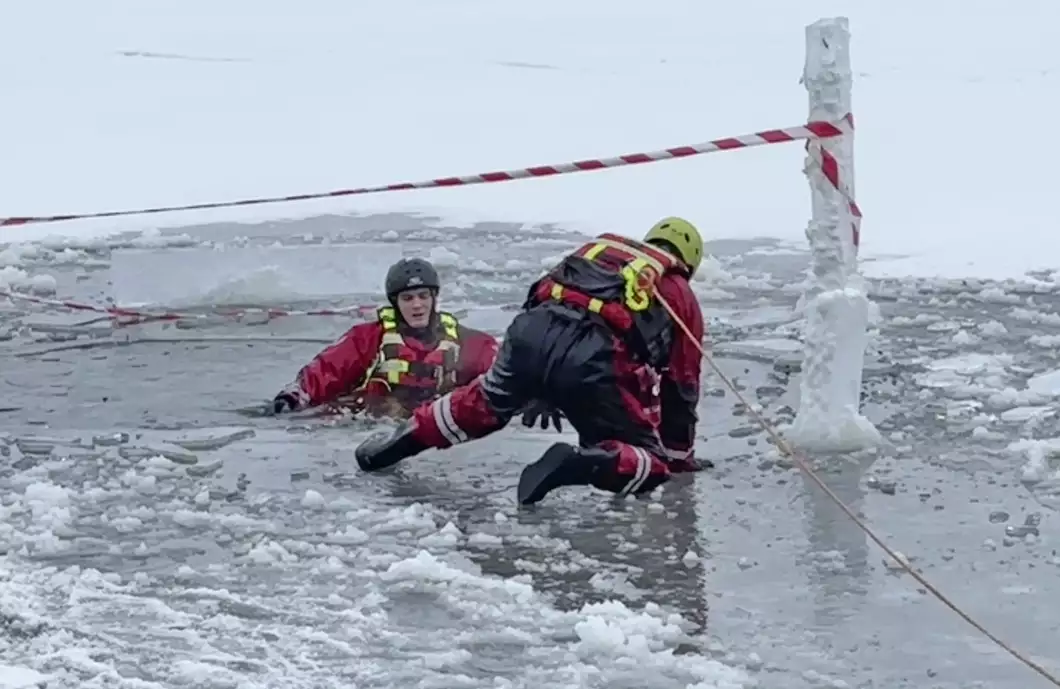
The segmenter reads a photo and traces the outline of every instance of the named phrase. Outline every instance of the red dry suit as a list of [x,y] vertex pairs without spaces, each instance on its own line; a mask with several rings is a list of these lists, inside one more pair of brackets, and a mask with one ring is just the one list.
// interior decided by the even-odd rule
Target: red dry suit
[[[496,360],[485,376],[416,410],[413,437],[427,447],[445,447],[497,431],[532,400],[541,400],[562,411],[579,434],[582,447],[601,447],[614,457],[609,466],[580,481],[621,494],[648,492],[668,478],[672,470],[685,470],[692,458],[700,390],[701,354],[695,345],[703,341],[705,327],[701,310],[688,282],[686,266],[659,247],[612,234],[603,234],[566,257],[544,277],[531,286],[523,311],[510,324]],[[657,291],[689,329],[691,338],[678,327],[655,295]]]
[[394,307],[379,308],[377,321],[353,326],[335,343],[320,353],[299,372],[295,380],[283,393],[296,397],[298,409],[335,401],[341,397],[354,397],[370,407],[386,399],[395,402],[409,414],[418,405],[432,399],[485,373],[495,358],[498,347],[494,337],[484,332],[463,326],[449,313],[439,312],[432,319],[432,325],[423,331],[415,331],[399,321]]

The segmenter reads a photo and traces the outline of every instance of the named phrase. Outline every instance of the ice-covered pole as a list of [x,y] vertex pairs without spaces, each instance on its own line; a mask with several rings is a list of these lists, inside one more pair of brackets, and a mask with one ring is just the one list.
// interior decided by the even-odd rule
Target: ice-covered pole
[[803,80],[809,94],[810,120],[846,120],[850,130],[843,136],[808,142],[807,173],[812,197],[812,217],[806,231],[811,249],[811,283],[803,304],[806,318],[804,352],[799,391],[799,409],[787,436],[807,451],[849,451],[876,445],[881,438],[873,425],[860,413],[860,394],[867,337],[869,305],[864,283],[857,270],[857,248],[860,214],[854,201],[853,155],[852,76],[850,65],[848,19],[841,17],[820,20],[806,27],[807,49]]

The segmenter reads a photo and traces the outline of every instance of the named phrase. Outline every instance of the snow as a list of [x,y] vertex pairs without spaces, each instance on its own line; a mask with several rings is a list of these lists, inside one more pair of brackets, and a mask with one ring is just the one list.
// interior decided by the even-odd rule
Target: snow
[[1037,421],[1054,415],[1056,410],[1048,407],[1036,406],[1021,406],[1008,409],[1000,414],[1001,420],[1012,423],[1020,423],[1033,420]]
[[0,689],[34,689],[47,686],[47,676],[30,669],[5,665],[0,665]]
[[1019,470],[1019,477],[1040,503],[1054,510],[1060,509],[1060,450],[1060,438],[1053,437],[1044,439],[1023,439],[1010,444],[1008,449],[1025,460]]
[[38,295],[50,295],[55,293],[57,285],[54,277],[47,274],[31,275],[22,269],[8,266],[0,269],[0,290],[7,290],[26,291]]
[[[807,169],[812,199],[812,215],[805,234],[811,247],[811,263],[805,299],[804,352],[797,413],[788,436],[806,451],[851,451],[871,448],[880,443],[881,435],[860,411],[862,372],[870,314],[866,283],[858,272],[850,198],[855,194],[852,138],[847,137],[809,143]],[[849,27],[846,19],[822,19],[807,27],[804,79],[809,95],[811,121],[839,121],[852,111],[852,76]],[[826,159],[832,160],[839,172],[837,184],[827,179],[822,170]]]
[[[441,4],[410,0],[369,6],[326,0],[298,7],[278,0],[234,0],[221,11],[205,0],[146,5],[124,0],[88,4],[56,0],[5,7],[0,60],[31,67],[0,76],[7,106],[0,117],[5,130],[20,132],[6,145],[1,214],[47,214],[216,201],[317,191],[620,154],[798,124],[806,119],[805,92],[798,83],[804,51],[803,26],[822,16],[844,13],[851,19],[859,202],[866,214],[862,252],[868,274],[1015,276],[1052,262],[1050,215],[1039,203],[1052,192],[1041,162],[1057,158],[1059,143],[1046,136],[1056,104],[1058,57],[1050,37],[1057,10],[1048,3],[896,3],[851,5],[833,0],[707,7],[685,0],[652,3],[548,0],[524,5],[470,0]],[[325,212],[413,210],[467,223],[480,219],[563,223],[578,228],[638,234],[663,215],[686,215],[699,223],[709,237],[801,237],[809,212],[800,145],[783,145],[608,171],[505,184],[243,208],[5,229],[5,239],[25,241],[60,232],[86,237],[114,231],[201,221],[290,218]]]
[[[109,678],[125,687],[110,660],[161,643],[149,656],[161,658],[138,669],[148,677],[163,671],[178,683],[203,684],[221,647],[233,668],[251,667],[265,685],[282,673],[284,686],[317,686],[329,676],[324,667],[277,664],[276,658],[305,656],[322,643],[336,649],[360,647],[353,676],[365,678],[406,671],[406,654],[385,652],[397,643],[391,615],[414,593],[416,610],[439,606],[457,618],[474,619],[474,624],[457,628],[426,622],[397,645],[417,649],[421,685],[441,674],[473,672],[472,649],[503,640],[534,659],[518,682],[504,686],[582,686],[586,677],[606,683],[631,671],[682,679],[682,685],[716,689],[748,687],[748,674],[699,654],[673,654],[675,646],[691,641],[686,620],[649,602],[638,612],[615,600],[585,604],[570,613],[559,610],[535,588],[530,576],[500,577],[484,575],[478,566],[449,550],[465,535],[444,512],[420,502],[384,510],[308,490],[289,499],[305,508],[301,518],[317,520],[323,539],[300,540],[284,523],[286,512],[253,518],[198,504],[194,489],[200,481],[159,457],[153,463],[170,465],[166,494],[148,497],[109,481],[75,492],[50,482],[44,466],[21,475],[22,490],[5,496],[0,512],[0,600],[0,614],[13,625],[31,625],[48,618],[50,624],[37,631],[27,668],[0,666],[0,688],[25,689],[43,677],[34,667],[55,669],[57,686],[77,686],[77,677]],[[165,570],[105,573],[87,566],[13,567],[12,553],[54,553],[58,559],[78,547],[67,535],[76,513],[102,510],[100,526],[120,533],[111,546],[116,555],[139,541],[135,551],[147,558],[154,551],[139,538],[169,523],[227,544],[249,535],[248,547],[235,547],[223,562],[200,566],[191,561],[171,574],[183,584],[179,592],[168,588],[173,580]],[[111,646],[131,619],[139,627],[135,651]],[[532,545],[554,549],[550,562],[558,566],[570,543],[535,536]],[[256,571],[263,578],[259,597],[254,586],[235,593],[228,590]],[[69,635],[61,625],[95,623],[93,634]],[[268,658],[256,661],[258,635],[271,640]],[[306,605],[325,617],[318,623],[294,624],[306,615]],[[218,686],[235,686],[245,676],[226,670]],[[315,597],[322,590],[331,592],[330,606],[321,608]],[[132,464],[127,478],[144,475],[149,466]],[[244,626],[237,616],[240,608],[254,616]],[[280,495],[263,495],[260,502],[278,503]],[[240,634],[250,634],[250,647],[238,643]],[[202,605],[208,601],[226,602],[227,606]],[[454,686],[484,686],[470,681]],[[122,461],[117,453],[106,462]]]
[[353,294],[378,294],[389,266],[402,257],[401,247],[393,243],[330,244],[312,246],[234,246],[219,244],[215,246],[158,250],[148,249],[125,249],[112,252],[110,272],[114,300],[120,307],[163,306],[178,308],[201,305],[248,304],[335,298],[347,298]]
[[1007,354],[991,355],[987,354],[973,353],[935,360],[928,364],[928,368],[937,375],[925,375],[922,384],[943,386],[956,381],[975,376],[989,376],[994,378],[1004,375],[1013,362],[1013,355]]
[[758,351],[777,354],[792,353],[802,350],[802,344],[796,340],[777,338],[771,338],[767,339],[745,339],[727,346],[726,349],[730,349]]
[[[915,381],[924,388],[946,394],[957,399],[978,400],[997,411],[1013,410],[1018,407],[1038,407],[1051,400],[1053,394],[1042,390],[1037,384],[1028,385],[1023,389],[1017,389],[1015,379],[1018,372],[1011,354],[991,354],[970,353],[926,362],[927,371],[916,376]],[[1014,411],[1009,416],[1010,420],[1018,420],[1024,412]],[[1041,412],[1036,412],[1029,417],[1041,417]]]
[[796,445],[807,451],[840,452],[869,448],[879,444],[882,438],[871,422],[860,413],[862,368],[867,343],[868,301],[862,292],[848,288],[824,292],[814,297],[807,307],[806,340],[814,345],[806,347],[799,384],[800,396],[798,414],[786,434]]
[[1060,369],[1039,374],[1032,377],[1027,381],[1027,388],[1032,391],[1045,395],[1054,396],[1060,396]]

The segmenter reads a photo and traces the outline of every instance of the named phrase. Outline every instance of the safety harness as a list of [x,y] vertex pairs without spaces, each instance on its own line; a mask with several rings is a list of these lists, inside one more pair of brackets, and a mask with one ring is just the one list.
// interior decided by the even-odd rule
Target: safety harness
[[636,324],[636,317],[648,311],[656,303],[653,294],[656,282],[664,273],[684,270],[683,265],[671,255],[644,243],[607,232],[581,248],[573,254],[597,265],[608,272],[622,277],[622,289],[606,288],[589,295],[589,289],[561,284],[555,271],[538,283],[533,295],[540,301],[553,300],[578,306],[599,315],[612,327],[621,333],[629,332]]
[[409,387],[443,393],[456,386],[460,348],[458,320],[449,313],[439,311],[440,341],[436,348],[427,352],[409,346],[399,331],[396,309],[386,306],[377,310],[377,317],[383,328],[383,334],[379,353],[375,362],[366,375],[364,385],[376,381],[381,382],[391,391],[399,387]]

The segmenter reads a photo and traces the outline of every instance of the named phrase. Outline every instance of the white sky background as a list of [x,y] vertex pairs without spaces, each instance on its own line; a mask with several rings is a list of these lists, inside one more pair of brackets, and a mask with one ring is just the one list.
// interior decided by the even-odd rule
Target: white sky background
[[[1059,5],[1051,2],[948,0],[861,3],[812,0],[720,4],[691,0],[541,0],[516,4],[476,0],[357,2],[350,0],[173,0],[164,2],[37,0],[0,6],[5,38],[0,44],[0,125],[3,131],[0,215],[52,214],[290,194],[560,162],[668,147],[805,122],[808,107],[801,77],[805,25],[823,16],[846,15],[852,20],[857,198],[864,211],[863,258],[911,256],[902,260],[866,261],[869,274],[1016,276],[1031,268],[1060,267],[1053,195],[1060,142],[1052,134],[1060,97]],[[800,143],[559,178],[233,210],[7,229],[0,241],[224,220],[294,217],[322,212],[431,211],[458,223],[484,219],[561,223],[587,230],[639,234],[660,216],[679,213],[695,220],[710,238],[777,236],[801,243],[810,208]]]

